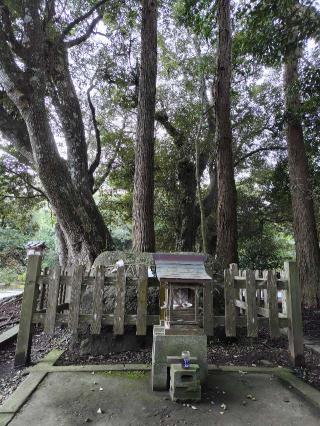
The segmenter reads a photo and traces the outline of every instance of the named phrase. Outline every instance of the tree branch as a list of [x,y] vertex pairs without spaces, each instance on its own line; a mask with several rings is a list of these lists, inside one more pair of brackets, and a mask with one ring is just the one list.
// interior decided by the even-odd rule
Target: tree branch
[[9,195],[5,195],[1,197],[2,200],[7,199],[30,199],[39,198],[43,198],[43,196],[39,194],[35,194],[33,195],[25,196]]
[[280,146],[271,146],[269,147],[264,147],[258,148],[246,154],[234,163],[234,167],[236,167],[242,162],[248,158],[260,152],[267,151],[275,151],[279,150],[286,151],[287,149],[286,147]]
[[92,120],[94,128],[97,147],[96,155],[94,160],[89,168],[89,174],[93,175],[94,171],[96,170],[100,163],[101,157],[101,141],[100,132],[96,118],[95,108],[93,104],[91,99],[90,92],[92,90],[92,86],[88,89],[87,93],[87,97],[90,109],[91,110]]
[[111,159],[107,163],[105,172],[100,177],[96,179],[95,185],[93,190],[93,194],[96,193],[106,179],[110,173],[120,148],[121,144],[121,138],[119,138],[115,150]]
[[100,7],[108,1],[106,0],[100,0],[99,2],[92,7],[89,11],[75,19],[75,20],[68,24],[66,28],[64,29],[62,33],[63,37],[70,33],[74,27],[85,20],[89,17]]
[[179,130],[175,127],[172,124],[169,120],[167,113],[164,111],[156,111],[155,116],[156,121],[157,121],[165,128],[169,135],[173,138],[175,143],[178,147],[182,147],[184,144],[184,134]]
[[[8,140],[19,154],[24,160],[22,162],[31,167],[34,168],[34,163],[31,145],[26,125],[20,114],[18,110],[12,103],[8,98],[7,94],[3,91],[0,91],[0,132],[4,138]],[[4,105],[8,104],[11,111],[9,111]]]
[[89,26],[84,34],[74,39],[69,40],[65,42],[66,47],[69,48],[73,47],[82,43],[88,39],[92,33],[97,24],[102,18],[102,16],[100,15],[93,19],[93,20]]
[[45,9],[46,22],[49,22],[53,20],[55,16],[55,0],[46,0]]
[[14,52],[21,58],[25,58],[27,53],[25,48],[23,47],[21,43],[18,42],[14,34],[11,21],[10,12],[7,6],[1,1],[0,2],[0,9],[1,19],[3,27],[3,29],[6,35],[6,38]]
[[8,42],[5,30],[4,29],[3,18],[0,14],[1,19],[0,20],[0,78],[1,82],[5,88],[6,92],[12,92],[10,97],[18,97],[20,101],[24,99],[26,82],[24,73],[20,69],[16,63],[14,57],[10,48]]
[[25,178],[20,174],[9,168],[3,164],[4,169],[9,173],[11,173],[18,177],[20,179],[28,186],[32,189],[40,194],[39,196],[40,196],[44,197],[49,203],[49,200],[47,196],[43,190],[37,187],[32,184]]

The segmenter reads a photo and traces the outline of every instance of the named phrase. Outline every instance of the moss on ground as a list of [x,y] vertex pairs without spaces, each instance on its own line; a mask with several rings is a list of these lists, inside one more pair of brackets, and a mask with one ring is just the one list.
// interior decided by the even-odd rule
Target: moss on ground
[[137,380],[145,378],[148,373],[147,371],[142,371],[136,370],[134,371],[106,371],[96,373],[107,377],[123,377],[128,379]]

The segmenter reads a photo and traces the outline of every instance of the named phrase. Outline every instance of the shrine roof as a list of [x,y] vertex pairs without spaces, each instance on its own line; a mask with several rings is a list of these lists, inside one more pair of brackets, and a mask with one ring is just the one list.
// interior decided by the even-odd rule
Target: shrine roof
[[154,253],[153,255],[156,267],[156,275],[159,281],[164,282],[191,283],[201,283],[211,281],[211,277],[206,272],[204,263],[206,259],[206,256],[202,254],[192,254],[194,253],[182,254]]

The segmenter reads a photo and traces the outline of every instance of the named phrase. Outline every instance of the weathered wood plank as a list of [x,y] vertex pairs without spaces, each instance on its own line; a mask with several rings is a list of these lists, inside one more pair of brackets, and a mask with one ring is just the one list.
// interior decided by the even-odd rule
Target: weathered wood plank
[[288,325],[288,330],[289,350],[292,361],[295,366],[302,366],[305,364],[303,343],[303,331],[301,305],[301,293],[299,280],[298,269],[296,262],[291,261],[289,262],[285,262],[284,267],[287,276],[289,287],[287,297],[288,295],[287,301]]
[[270,334],[271,338],[275,339],[280,337],[280,333],[278,315],[277,291],[276,272],[269,270],[267,273],[267,282],[268,302],[267,306],[269,313],[269,322]]
[[[283,315],[287,315],[287,293],[288,287],[287,285],[286,289],[283,289],[282,294],[281,300],[282,304],[282,313]],[[285,271],[283,270],[281,271],[280,272],[280,279],[287,280],[287,275]]]
[[245,301],[235,300],[235,306],[243,310],[244,311],[246,311],[247,307],[247,305]]
[[[246,280],[245,276],[235,276],[234,279],[234,287],[237,289],[245,289]],[[260,289],[262,290],[267,288],[267,281],[262,278],[258,278],[260,279],[256,279],[256,289]],[[277,286],[278,290],[288,289],[288,284],[286,280],[282,279],[278,279],[277,282]]]
[[224,290],[225,300],[225,330],[226,336],[236,336],[236,310],[235,301],[236,297],[234,285],[234,277],[231,270],[224,270],[224,282],[225,286]]
[[248,337],[257,337],[258,333],[257,314],[256,296],[255,275],[254,271],[250,270],[246,270],[246,296],[247,308],[246,312],[247,318],[247,333]]
[[113,331],[115,335],[123,335],[124,331],[125,304],[126,279],[124,265],[118,266],[117,273],[117,282],[115,288],[115,299],[114,318]]
[[46,290],[45,285],[42,284],[40,288],[39,289],[39,299],[38,310],[40,310],[44,309],[44,305]]
[[[106,275],[104,279],[104,286],[114,286],[116,283],[118,277],[114,276]],[[61,284],[66,286],[70,289],[71,281],[71,276],[67,275],[62,270],[61,277]],[[126,287],[137,287],[138,278],[128,276],[126,279]],[[83,287],[94,285],[94,276],[84,276],[82,284]],[[159,281],[153,277],[148,277],[148,287],[159,287]],[[212,279],[212,287],[223,288],[224,286],[224,281],[222,280]],[[245,279],[240,278],[239,282],[235,281],[235,288],[245,288]],[[47,276],[41,276],[39,279],[39,283],[43,283],[47,284],[49,277]],[[279,290],[284,286],[282,284],[279,280]],[[236,276],[236,280],[238,279]],[[67,301],[65,297],[65,301]]]
[[100,334],[101,330],[101,323],[103,308],[104,283],[104,278],[105,268],[101,265],[96,268],[95,283],[94,282],[93,296],[93,307],[91,327],[91,334]]
[[38,283],[37,281],[40,275],[42,258],[41,256],[33,255],[28,257],[28,262],[22,303],[20,320],[19,331],[17,341],[14,365],[18,367],[26,365],[30,360],[30,354],[32,338],[32,319],[37,303],[38,287]]
[[58,263],[50,272],[49,280],[48,297],[47,303],[46,318],[44,326],[44,332],[50,334],[54,333],[55,324],[55,320],[57,311],[58,297],[59,291],[60,275],[61,269]]
[[[109,325],[113,325],[114,321],[114,314],[104,314],[102,317],[102,325],[105,326]],[[68,323],[69,314],[58,313],[56,317],[56,324],[64,324]],[[147,315],[147,326],[158,325],[159,323],[159,315]],[[86,314],[80,314],[79,319],[80,324],[90,324],[92,320],[92,315]],[[225,316],[214,316],[214,327],[220,327],[225,325]],[[32,323],[44,323],[45,318],[45,314],[41,313],[34,313]],[[136,315],[125,315],[125,325],[136,325]],[[246,327],[246,317],[237,317],[236,328]],[[257,318],[259,326],[268,327],[269,323],[269,318],[259,317]],[[286,328],[288,325],[288,319],[279,317],[279,324],[280,328]]]
[[203,317],[204,323],[204,333],[208,336],[213,336],[214,334],[214,321],[213,300],[213,289],[212,282],[206,282],[205,284],[204,282],[203,299],[203,306],[204,312],[203,310],[204,319]]
[[148,269],[146,265],[142,264],[137,266],[138,279],[137,298],[137,312],[136,335],[146,335],[147,331],[147,312],[148,280]]
[[17,335],[19,330],[19,324],[18,324],[1,333],[0,334],[0,345],[5,342],[11,339]]
[[73,335],[74,336],[78,335],[77,334],[79,322],[80,306],[81,296],[81,284],[83,279],[84,273],[84,265],[78,265],[74,270],[71,279],[71,291],[69,307],[69,320],[68,325]]

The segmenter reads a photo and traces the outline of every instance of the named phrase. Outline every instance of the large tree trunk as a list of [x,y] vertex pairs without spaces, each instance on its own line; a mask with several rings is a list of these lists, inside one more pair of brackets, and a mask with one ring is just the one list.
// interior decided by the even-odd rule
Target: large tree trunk
[[50,201],[66,240],[69,258],[67,262],[78,263],[92,262],[98,254],[106,248],[106,229],[101,215],[94,202],[92,194],[84,185],[80,190],[73,182],[65,161],[59,157],[54,141],[44,103],[39,94],[35,93],[30,96],[30,103],[26,109],[20,106],[20,112],[26,123],[38,173],[46,194]]
[[58,253],[59,263],[62,268],[66,268],[68,265],[68,261],[69,257],[68,252],[68,248],[66,240],[63,232],[58,222],[57,222],[55,226],[55,234],[58,247]]
[[286,58],[284,75],[285,93],[286,112],[285,116],[286,120],[286,133],[288,149],[288,154],[289,174],[291,193],[293,212],[294,233],[296,246],[296,253],[303,296],[303,300],[306,305],[313,306],[320,302],[320,257],[319,244],[315,219],[312,192],[312,186],[308,168],[307,160],[304,143],[300,112],[299,80],[298,71],[298,58],[295,52],[294,52]]
[[[189,149],[187,136],[181,130],[176,128],[169,120],[168,116],[165,111],[157,111],[155,118],[166,130],[173,139],[178,154],[177,167],[177,178],[179,187],[178,208],[177,214],[178,220],[177,219],[178,229],[176,243],[176,250],[184,252],[187,251],[194,251],[195,247],[197,230],[198,225],[195,225],[196,199],[196,190],[195,165],[190,152],[188,156]],[[206,164],[201,164],[203,173]]]
[[141,50],[141,59],[139,85],[138,112],[137,125],[137,134],[135,159],[134,191],[133,196],[133,249],[138,252],[143,251],[153,252],[155,248],[154,217],[154,131],[157,61],[157,0],[142,0],[142,7]]
[[230,0],[218,0],[218,59],[215,96],[216,126],[217,160],[217,175],[218,195],[217,218],[217,244],[216,255],[218,263],[222,268],[226,268],[229,264],[237,261],[237,233],[236,190],[234,176],[232,145],[232,138],[230,112],[230,92],[231,70],[231,37],[230,14]]
[[[209,164],[209,171],[210,181],[207,194],[203,201],[204,215],[205,215],[207,236],[207,253],[213,256],[216,252],[217,234],[217,218],[216,220],[217,212],[217,183],[216,168],[213,164]],[[201,220],[200,213],[200,209],[198,205],[196,209],[195,224],[197,229],[200,224]]]
[[178,167],[179,195],[180,202],[178,215],[179,214],[181,226],[180,227],[180,232],[176,246],[177,250],[183,252],[188,251],[192,252],[195,248],[196,233],[195,220],[196,192],[195,167],[193,163],[185,158],[178,160],[177,169]]

